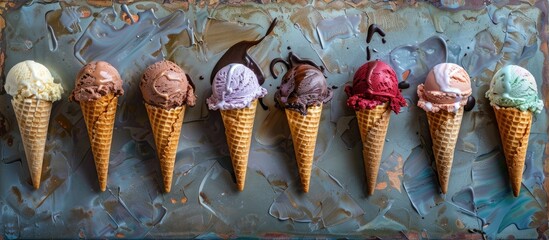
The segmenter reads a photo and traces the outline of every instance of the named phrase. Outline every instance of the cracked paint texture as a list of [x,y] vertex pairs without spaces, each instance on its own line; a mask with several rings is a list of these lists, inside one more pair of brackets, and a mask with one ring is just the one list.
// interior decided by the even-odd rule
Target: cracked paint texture
[[[69,0],[64,1],[24,1],[0,2],[0,85],[8,69],[20,61],[33,59],[46,65],[65,90],[63,99],[53,104],[40,190],[33,190],[10,96],[0,89],[0,238],[202,238],[249,236],[269,238],[307,237],[454,238],[548,238],[548,110],[535,116],[530,137],[521,193],[516,199],[511,193],[495,116],[484,94],[493,73],[508,64],[519,64],[532,72],[547,106],[549,99],[548,1],[491,1],[306,1],[137,1]],[[264,34],[274,17],[279,21],[273,33],[247,52],[265,73],[264,87],[270,92],[263,100],[268,109],[257,108],[245,190],[237,192],[220,112],[208,111],[204,100],[212,93],[209,81],[212,68],[230,46],[242,40],[253,40]],[[335,87],[333,100],[323,108],[309,194],[301,193],[291,138],[284,112],[275,108],[273,97],[280,80],[272,77],[268,70],[271,59],[287,56],[290,51],[325,67],[328,84]],[[409,106],[391,118],[374,196],[366,196],[364,168],[359,133],[354,112],[346,107],[343,89],[366,58],[368,50],[372,59],[382,59],[394,67],[400,81],[407,81],[411,88],[401,91]],[[433,66],[442,62],[453,62],[462,66],[471,74],[476,107],[465,113],[457,145],[448,194],[440,195],[432,154],[430,136],[425,113],[417,107],[416,89]],[[197,106],[187,109],[179,143],[171,194],[161,193],[162,181],[153,138],[138,84],[144,68],[160,59],[169,59],[180,65],[194,81],[198,97]],[[107,60],[118,69],[124,81],[125,94],[119,101],[111,153],[107,191],[100,193],[84,121],[78,104],[67,102],[76,74],[83,64],[94,60]],[[387,33],[383,39],[376,35],[366,44],[367,28],[375,23]]]

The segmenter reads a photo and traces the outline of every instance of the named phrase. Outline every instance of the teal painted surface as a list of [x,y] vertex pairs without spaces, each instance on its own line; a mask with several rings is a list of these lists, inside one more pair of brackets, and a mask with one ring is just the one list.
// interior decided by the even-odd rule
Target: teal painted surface
[[[547,2],[539,1],[533,5],[494,3],[479,6],[463,1],[445,1],[441,3],[363,2],[313,1],[304,6],[297,4],[222,4],[212,7],[190,4],[189,9],[171,10],[171,5],[142,1],[128,5],[114,4],[110,7],[94,7],[75,0],[58,3],[33,3],[9,10],[3,16],[6,21],[1,44],[5,57],[4,75],[18,61],[33,59],[46,65],[66,90],[63,100],[55,103],[52,112],[41,188],[33,191],[14,113],[7,94],[0,94],[0,230],[5,238],[56,237],[212,237],[257,236],[261,237],[318,236],[461,238],[467,236],[534,238],[547,234],[547,193],[544,187],[548,123],[546,109],[534,118],[520,197],[514,198],[510,190],[495,117],[484,94],[494,73],[504,65],[515,64],[525,67],[534,74],[542,98],[547,100],[547,79],[542,78],[545,57],[541,50],[547,42]],[[245,191],[236,191],[220,113],[208,111],[204,100],[212,94],[209,81],[212,68],[227,48],[238,41],[255,39],[264,33],[274,17],[280,20],[274,32],[249,52],[265,73],[265,86],[269,93],[263,102],[270,108],[257,110]],[[333,101],[324,107],[316,150],[310,192],[304,195],[300,190],[292,143],[284,112],[275,108],[273,97],[280,80],[269,75],[268,66],[272,59],[287,56],[290,51],[324,66],[329,86],[336,86]],[[372,57],[387,61],[412,86],[402,92],[410,105],[397,115],[392,115],[374,196],[366,197],[360,138],[354,113],[345,106],[344,86],[351,81],[354,71],[366,61],[367,46]],[[430,68],[443,61],[454,62],[464,67],[472,77],[477,107],[465,113],[457,146],[448,194],[440,195],[432,156],[431,142],[425,113],[417,107],[416,85],[421,84]],[[161,194],[162,182],[149,123],[137,84],[146,66],[162,58],[177,62],[194,80],[199,100],[196,107],[187,109],[178,150],[172,193]],[[119,101],[111,158],[107,192],[99,191],[87,134],[79,105],[67,101],[76,73],[85,62],[105,59],[118,68],[124,81],[125,94]],[[367,28],[375,22],[386,32],[384,44],[379,34],[366,44]],[[139,20],[129,25],[122,20],[129,14],[138,14]],[[82,16],[88,10],[92,16]]]

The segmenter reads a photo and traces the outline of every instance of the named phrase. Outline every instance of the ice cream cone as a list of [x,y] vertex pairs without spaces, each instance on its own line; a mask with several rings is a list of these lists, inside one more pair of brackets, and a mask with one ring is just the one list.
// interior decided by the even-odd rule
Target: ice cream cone
[[367,191],[368,195],[372,195],[374,191],[376,183],[386,135],[389,123],[391,110],[388,103],[379,105],[372,109],[367,109],[356,111],[357,120],[363,145],[363,157],[366,175],[368,191]]
[[257,103],[257,100],[253,100],[249,108],[236,109],[230,110],[221,110],[221,114],[225,128],[225,132],[232,162],[236,177],[236,183],[239,191],[243,191],[245,183],[246,173],[251,140],[252,133]]
[[294,146],[294,150],[298,167],[302,188],[304,192],[309,192],[309,187],[312,167],[317,136],[321,116],[322,104],[318,106],[312,106],[307,108],[307,115],[303,115],[297,111],[286,109],[286,114],[291,133]]
[[108,94],[94,101],[81,101],[80,104],[87,128],[98,177],[101,192],[106,190],[109,162],[111,145],[118,97],[113,94]]
[[515,108],[493,107],[498,125],[499,130],[507,165],[511,184],[514,196],[517,197],[520,192],[523,173],[531,126],[532,120],[532,113],[529,111],[521,111]]
[[436,163],[437,172],[442,193],[447,193],[448,186],[453,160],[455,147],[461,124],[463,113],[463,106],[456,113],[443,110],[441,110],[435,113],[431,112],[427,112],[427,116],[433,145],[432,147]]
[[16,116],[19,127],[27,161],[33,185],[35,189],[38,189],[40,185],[43,161],[49,121],[52,105],[51,101],[38,100],[34,98],[13,98],[12,103]]
[[184,117],[185,105],[170,109],[166,109],[158,107],[145,103],[153,133],[158,157],[160,161],[161,172],[163,177],[164,189],[166,193],[170,192],[171,188],[174,169],[176,156],[181,129]]

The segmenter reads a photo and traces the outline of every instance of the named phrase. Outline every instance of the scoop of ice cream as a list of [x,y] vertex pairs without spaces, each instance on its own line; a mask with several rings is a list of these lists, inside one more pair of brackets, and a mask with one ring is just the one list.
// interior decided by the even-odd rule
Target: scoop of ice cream
[[329,102],[332,98],[333,94],[332,90],[327,87],[326,79],[321,71],[315,67],[307,64],[299,64],[288,71],[284,76],[282,80],[282,83],[275,94],[275,100],[278,107],[287,108],[297,111],[304,115],[307,115],[307,107],[312,106],[317,106],[323,103]]
[[6,92],[14,97],[33,98],[48,101],[56,101],[60,99],[63,92],[63,89],[60,84],[54,83],[54,79],[48,69],[43,65],[31,60],[27,60],[17,64],[11,68],[6,77],[5,88]]
[[196,98],[193,87],[188,80],[184,71],[176,64],[170,61],[162,60],[151,65],[144,71],[140,84],[140,88],[145,102],[151,105],[165,109],[171,109],[185,105],[194,106],[196,101]]
[[377,60],[368,62],[361,66],[354,75],[352,86],[346,86],[345,91],[348,96],[347,105],[357,111],[367,109],[372,109],[381,104],[387,102],[389,102],[391,109],[396,113],[400,113],[400,108],[406,106],[407,104],[398,87],[398,82],[396,74],[392,67],[381,61]]
[[419,96],[418,106],[427,111],[432,112],[436,112],[443,110],[450,112],[457,112],[462,107],[466,105],[468,97],[470,96],[472,92],[470,80],[468,73],[463,68],[456,64],[450,63],[442,63],[435,66],[428,74],[424,84],[420,84],[418,87],[417,92]]
[[486,93],[486,97],[489,98],[491,105],[503,107],[511,107],[516,108],[522,111],[530,111],[538,114],[543,109],[543,102],[538,97],[537,85],[533,76],[529,71],[519,66],[513,65],[508,65],[497,71],[492,80],[489,89]]
[[215,76],[212,85],[213,94],[207,101],[210,110],[217,110],[219,109],[224,110],[239,109],[249,107],[253,100],[264,97],[267,93],[267,90],[259,85],[258,80],[254,72],[247,67],[241,64],[229,64],[218,71]]
[[116,97],[124,94],[122,86],[122,80],[119,73],[113,66],[106,62],[102,61],[95,61],[89,63],[82,67],[77,76],[76,80],[75,87],[70,97],[70,100],[78,102],[83,101],[94,101],[99,99],[104,96],[113,93]]

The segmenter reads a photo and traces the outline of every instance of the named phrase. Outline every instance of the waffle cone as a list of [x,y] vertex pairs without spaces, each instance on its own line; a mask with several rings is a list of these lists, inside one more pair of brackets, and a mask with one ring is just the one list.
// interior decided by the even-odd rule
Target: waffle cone
[[307,114],[305,116],[298,112],[290,109],[286,109],[286,114],[291,133],[294,146],[294,150],[298,167],[302,188],[304,192],[309,192],[309,187],[312,167],[317,136],[321,116],[322,104],[319,106],[312,106],[307,108]]
[[104,96],[97,100],[93,101],[81,101],[80,104],[87,128],[98,177],[101,192],[106,190],[111,145],[118,98],[113,95],[115,94],[110,94]]
[[431,112],[427,112],[427,116],[429,124],[430,132],[433,144],[433,151],[436,163],[438,177],[442,193],[447,193],[448,186],[454,155],[455,147],[461,124],[463,113],[463,108],[461,108],[455,113],[442,110],[435,113]]
[[39,100],[32,98],[17,98],[12,100],[12,104],[14,109],[19,127],[27,161],[31,177],[32,183],[35,189],[39,189],[41,178],[43,161],[48,128],[50,115],[52,107],[52,102],[48,101]]
[[391,111],[388,106],[388,102],[383,104],[379,105],[372,109],[367,109],[356,111],[357,119],[363,145],[363,157],[367,183],[367,191],[368,195],[372,195],[374,191],[376,183],[384,145],[390,118]]
[[174,169],[179,139],[185,111],[185,106],[183,106],[171,109],[165,109],[145,103],[155,141],[157,153],[160,162],[160,166],[163,179],[164,189],[166,193],[170,192],[171,188]]
[[225,128],[225,132],[232,162],[235,173],[237,187],[239,191],[243,191],[245,184],[246,173],[251,142],[251,139],[257,103],[257,100],[254,100],[249,108],[236,109],[230,110],[221,110],[221,114]]
[[520,192],[523,173],[531,126],[532,120],[532,113],[528,111],[523,111],[513,108],[494,107],[495,114],[499,130],[504,152],[511,184],[514,196],[517,197]]

